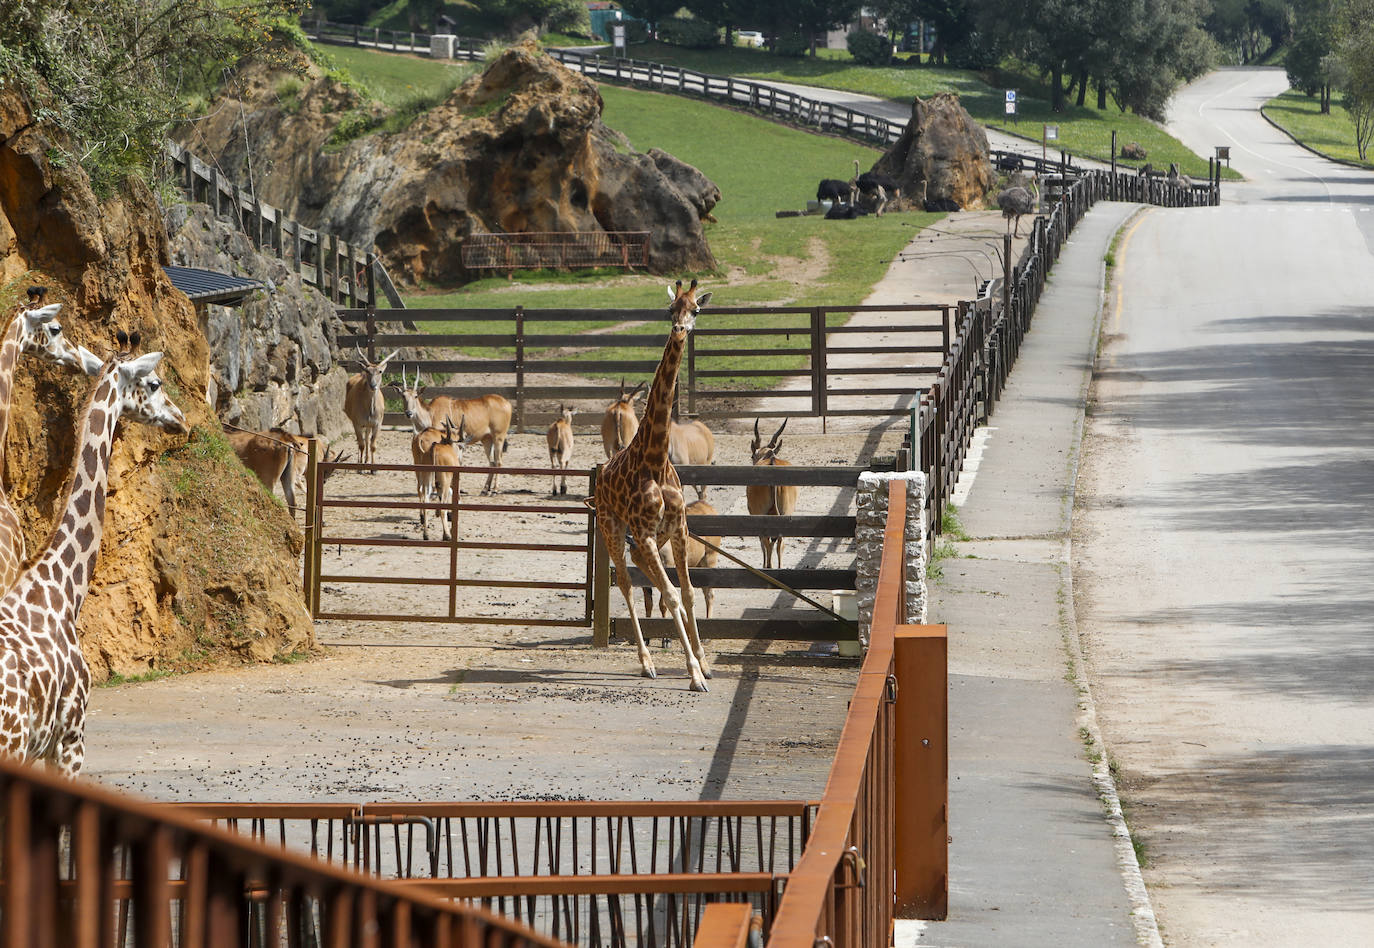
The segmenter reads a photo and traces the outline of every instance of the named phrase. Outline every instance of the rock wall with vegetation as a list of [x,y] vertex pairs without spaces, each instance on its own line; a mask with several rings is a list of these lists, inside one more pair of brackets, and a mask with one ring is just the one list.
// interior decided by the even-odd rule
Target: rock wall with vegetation
[[[112,350],[115,329],[139,329],[145,348],[166,353],[159,373],[193,429],[188,439],[126,421],[120,428],[111,462],[108,504],[100,558],[79,624],[82,644],[95,677],[204,666],[216,660],[262,661],[312,648],[312,625],[302,603],[298,564],[301,533],[287,514],[233,458],[205,399],[210,375],[207,343],[190,302],[172,286],[161,268],[168,255],[163,223],[153,194],[134,179],[111,197],[97,200],[84,171],[59,159],[70,146],[13,87],[0,89],[0,305],[8,309],[32,282],[50,287],[50,301],[65,303],[61,319],[69,337],[103,356]],[[90,390],[87,378],[26,356],[18,366],[8,439],[4,446],[4,487],[24,526],[30,560],[42,549],[60,512],[75,450],[75,419]]]
[[362,103],[355,92],[303,61],[304,84],[290,73],[257,65],[239,73],[234,96],[217,99],[207,116],[182,133],[182,142],[246,184],[250,173],[260,197],[310,224],[380,252],[393,276],[408,283],[456,284],[473,277],[461,265],[461,241],[472,233],[534,231],[650,231],[650,270],[674,273],[712,270],[716,265],[702,226],[721,197],[719,189],[699,172],[663,152],[639,153],[601,121],[603,103],[594,83],[558,64],[529,42],[508,49],[446,99],[399,130],[355,135],[387,121],[385,110]]

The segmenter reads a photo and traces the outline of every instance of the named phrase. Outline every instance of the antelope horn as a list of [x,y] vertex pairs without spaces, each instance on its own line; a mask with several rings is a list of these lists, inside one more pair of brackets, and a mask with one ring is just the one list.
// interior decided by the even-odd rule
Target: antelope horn
[[355,350],[358,360],[365,365],[370,365],[366,357],[362,352],[357,343],[355,343]]
[[638,393],[643,390],[647,383],[646,381],[642,380],[631,393],[631,401]]
[[754,428],[754,442],[757,446],[761,441],[759,430],[759,420],[760,419],[756,418]]
[[623,376],[620,385],[619,398],[623,401],[625,397],[625,379]]
[[770,440],[770,447],[776,447],[786,425],[788,419],[785,418],[777,431]]
[[383,359],[377,364],[379,367],[383,367],[393,358],[399,353],[399,349],[397,349]]

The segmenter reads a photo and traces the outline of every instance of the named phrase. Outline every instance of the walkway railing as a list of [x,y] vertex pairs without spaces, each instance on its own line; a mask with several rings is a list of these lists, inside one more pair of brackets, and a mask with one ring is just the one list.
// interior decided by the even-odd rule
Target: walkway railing
[[135,801],[84,782],[69,782],[48,771],[0,759],[0,811],[3,815],[3,910],[0,914],[0,935],[5,945],[101,948],[200,946],[207,948],[295,945],[375,946],[379,948],[410,948],[418,944],[475,948],[497,944],[514,948],[558,948],[562,943],[487,912],[448,903],[395,883],[369,878],[198,823],[168,807]]

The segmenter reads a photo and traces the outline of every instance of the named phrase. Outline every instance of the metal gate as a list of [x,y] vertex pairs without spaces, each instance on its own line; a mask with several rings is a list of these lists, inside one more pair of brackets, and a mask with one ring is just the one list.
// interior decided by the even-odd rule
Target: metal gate
[[[592,627],[592,584],[594,519],[590,507],[568,500],[522,501],[505,495],[498,501],[473,498],[473,486],[495,470],[502,478],[552,477],[551,468],[457,467],[323,462],[319,457],[318,443],[312,439],[308,465],[303,579],[308,608],[315,619],[422,622],[451,622],[533,626]],[[464,525],[476,517],[540,518],[556,525],[542,541],[464,539]],[[329,474],[347,471],[374,472],[379,479],[387,475],[390,495],[348,499],[330,495],[325,485]],[[452,500],[443,503],[414,499],[414,475],[420,471],[453,472],[456,486],[467,485],[467,494],[454,490]],[[449,540],[414,537],[408,519],[422,510],[453,523]],[[473,589],[514,591],[517,597],[543,594],[549,602],[524,614],[520,604],[486,595],[480,603],[463,593]],[[347,588],[363,585],[383,588],[368,600],[375,608],[354,610],[347,604]],[[588,496],[593,489],[593,470],[567,469],[568,479],[588,478]],[[397,548],[414,552],[402,565],[394,561]],[[553,600],[566,601],[569,606],[561,616]]]

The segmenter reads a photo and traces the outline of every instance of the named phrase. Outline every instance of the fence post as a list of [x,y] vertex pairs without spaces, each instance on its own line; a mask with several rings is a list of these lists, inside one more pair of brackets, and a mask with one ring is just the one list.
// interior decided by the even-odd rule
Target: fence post
[[[338,239],[336,235],[330,233],[328,243],[329,264],[327,268],[328,276],[332,282],[332,286],[326,290],[324,285],[325,273],[320,273],[321,288],[332,301],[337,304],[341,301],[339,273]],[[322,250],[324,242],[319,242]]]
[[524,432],[524,398],[525,356],[524,311],[522,305],[517,305],[515,311],[515,364],[516,428],[517,432]]
[[948,738],[947,628],[943,625],[899,626],[894,636],[894,670],[898,685],[894,733],[896,893],[897,916],[939,920],[948,916]]
[[690,417],[696,413],[695,401],[696,387],[695,344],[696,333],[689,333],[687,341],[687,412]]
[[826,355],[827,340],[826,335],[825,310],[821,307],[814,307],[811,314],[812,328],[813,407],[822,420],[824,433],[826,429],[828,405],[827,389],[828,361]]
[[[609,555],[599,527],[593,529],[594,542],[592,588],[593,608],[593,648],[609,648],[611,624],[609,609],[611,583]],[[593,469],[589,491],[594,496],[596,483],[603,465],[597,464]],[[593,509],[589,520],[595,525],[597,512]]]
[[317,515],[320,483],[318,478],[319,438],[308,438],[307,453],[306,490],[304,518],[303,573],[303,592],[306,608],[313,618],[317,611],[318,603],[318,564],[317,555],[319,528]]
[[[460,472],[454,469],[450,507],[450,519],[449,530],[450,536],[449,559],[448,600],[449,618],[456,618],[457,575],[459,554],[458,535],[460,491]],[[443,511],[438,511],[439,516],[443,517]]]

